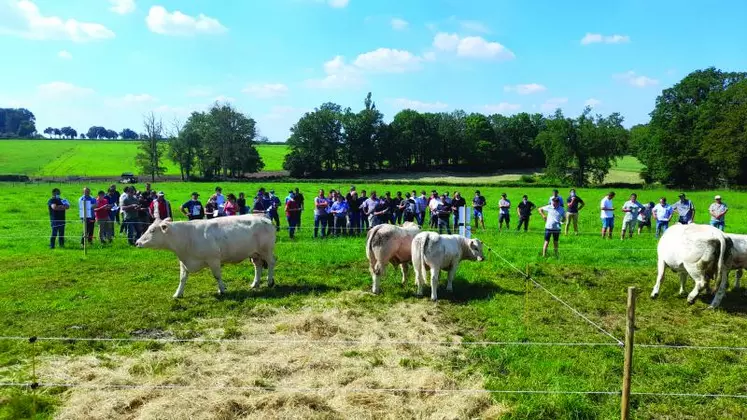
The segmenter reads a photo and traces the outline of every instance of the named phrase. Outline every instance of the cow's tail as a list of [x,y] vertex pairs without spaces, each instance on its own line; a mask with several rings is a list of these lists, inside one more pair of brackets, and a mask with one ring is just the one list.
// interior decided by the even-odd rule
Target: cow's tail
[[428,255],[428,247],[430,243],[430,235],[425,235],[424,239],[420,258],[421,264],[421,269],[424,276],[427,268],[426,259],[426,255]]
[[[724,234],[720,234],[719,237],[720,246],[720,250],[718,262],[716,280],[715,285],[717,291],[721,286],[723,270],[726,270],[725,263],[725,258],[726,254],[727,242],[726,238]],[[728,271],[726,274],[728,275]]]
[[374,235],[374,229],[370,229],[367,234],[366,247],[366,256],[369,261],[371,270],[373,271],[376,264],[375,257],[373,250],[372,240]]

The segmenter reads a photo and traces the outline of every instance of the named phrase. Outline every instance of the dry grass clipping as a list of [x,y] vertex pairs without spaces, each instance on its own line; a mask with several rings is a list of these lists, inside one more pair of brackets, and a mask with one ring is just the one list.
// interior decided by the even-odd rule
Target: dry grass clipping
[[[245,418],[268,419],[373,419],[432,418],[436,419],[497,418],[506,410],[485,393],[432,393],[427,390],[482,389],[482,377],[464,372],[464,349],[459,346],[346,344],[310,344],[286,341],[291,340],[433,341],[458,340],[449,326],[439,322],[438,308],[428,302],[401,303],[374,314],[350,308],[356,292],[340,295],[339,302],[322,301],[296,313],[269,307],[240,322],[241,339],[285,341],[281,343],[168,344],[162,351],[149,351],[130,358],[108,354],[46,358],[39,374],[47,382],[81,383],[93,388],[70,388],[56,417],[62,419],[228,419]],[[96,385],[182,385],[188,388],[162,389],[95,389]],[[422,392],[363,392],[367,389],[418,389]],[[263,387],[273,391],[246,390],[235,387]],[[325,391],[300,392],[310,388],[321,388]],[[223,332],[218,328],[213,328],[217,338]],[[205,322],[220,325],[221,319]]]

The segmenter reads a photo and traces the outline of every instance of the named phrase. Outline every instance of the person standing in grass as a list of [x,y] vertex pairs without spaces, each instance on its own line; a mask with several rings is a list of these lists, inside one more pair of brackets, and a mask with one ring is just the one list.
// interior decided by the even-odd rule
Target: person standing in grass
[[167,218],[172,218],[172,211],[171,207],[170,202],[165,199],[165,195],[163,191],[158,191],[156,200],[152,201],[149,206],[151,218],[155,220],[164,220]]
[[636,229],[636,225],[638,220],[638,216],[644,207],[637,199],[637,194],[633,193],[628,201],[626,201],[622,207],[622,210],[625,214],[623,220],[621,236],[621,240],[624,240],[626,231],[628,232],[628,237],[632,239],[633,234]]
[[638,234],[639,236],[642,232],[643,227],[648,227],[649,234],[651,229],[651,221],[653,210],[655,206],[655,202],[650,202],[646,205],[644,205],[638,215]]
[[442,193],[440,199],[437,203],[436,210],[437,219],[438,223],[438,233],[442,234],[444,227],[446,230],[447,234],[451,234],[450,223],[450,216],[452,212],[452,208],[448,201],[447,193]]
[[226,198],[222,193],[222,189],[219,185],[215,190],[216,201],[218,212],[218,216],[224,216],[224,210],[226,199]]
[[404,207],[403,214],[403,218],[404,222],[415,222],[417,217],[417,204],[415,199],[409,192],[405,194],[405,198],[402,203],[403,209]]
[[475,226],[475,229],[478,229],[481,225],[483,230],[486,230],[484,222],[484,216],[483,211],[484,207],[487,203],[485,197],[481,195],[480,191],[476,190],[472,201],[473,207],[473,214]]
[[355,210],[359,211],[360,225],[359,232],[367,232],[370,227],[370,223],[368,215],[365,208],[364,209],[365,204],[368,200],[367,194],[366,190],[361,190],[361,196],[357,200],[355,204]]
[[327,231],[328,218],[327,215],[328,202],[326,198],[323,190],[319,190],[319,194],[314,200],[314,230],[313,237],[317,239],[319,232],[319,228],[321,224],[321,237],[325,238]]
[[85,240],[87,240],[89,244],[92,243],[93,239],[95,224],[95,218],[94,209],[96,205],[96,199],[91,196],[91,190],[86,186],[83,190],[83,195],[78,199],[79,212],[79,216],[84,225],[84,229],[81,241],[82,246]]
[[417,196],[413,190],[414,195],[413,196],[416,200],[418,212],[416,216],[417,222],[420,228],[422,229],[425,220],[426,210],[428,207],[428,199],[425,190],[421,190],[420,196]]
[[615,195],[614,191],[610,191],[601,201],[600,206],[601,210],[602,228],[602,238],[609,237],[611,240],[614,226],[614,208],[612,200],[614,199]]
[[559,195],[559,191],[557,189],[553,189],[552,194],[548,201],[548,205],[551,205],[554,198],[558,198],[561,207],[565,206],[564,205],[564,204],[562,196]]
[[544,244],[542,250],[542,256],[546,257],[549,242],[551,237],[553,238],[554,254],[558,258],[559,238],[565,214],[563,207],[560,202],[560,197],[554,197],[550,199],[551,204],[538,209],[539,214],[540,214],[545,222]]
[[237,202],[238,213],[241,215],[247,214],[248,210],[247,206],[246,205],[246,199],[245,194],[244,192],[240,192],[238,198],[236,202]]
[[139,223],[136,225],[137,229],[137,240],[146,231],[148,227],[153,221],[150,214],[150,205],[153,200],[151,198],[151,192],[144,191],[139,194],[138,199],[138,207]]
[[577,195],[575,189],[571,189],[567,200],[566,223],[565,230],[565,234],[568,235],[571,222],[573,225],[575,235],[578,235],[578,216],[579,212],[585,205],[584,201]]
[[402,193],[401,191],[397,191],[395,196],[392,200],[392,223],[396,225],[401,225],[402,223],[404,208]]
[[346,225],[347,219],[347,215],[349,208],[348,204],[344,200],[343,196],[340,194],[336,196],[336,201],[332,205],[330,209],[330,213],[334,219],[334,235],[338,237],[344,233]]
[[295,239],[295,231],[298,224],[300,218],[301,210],[299,205],[295,198],[295,193],[291,192],[286,200],[285,205],[285,212],[288,224],[289,235],[290,239]]
[[217,202],[217,195],[213,194],[208,200],[205,207],[206,217],[207,219],[211,219],[217,217],[218,213]]
[[376,191],[372,191],[370,197],[366,198],[365,195],[366,193],[364,189],[362,192],[364,200],[360,207],[363,213],[363,217],[364,217],[367,223],[365,223],[367,230],[376,226],[376,218],[374,214],[375,209],[378,203]]
[[656,220],[656,224],[655,237],[658,239],[667,229],[672,216],[673,216],[673,208],[667,204],[665,197],[661,197],[659,203],[654,208],[652,214]]
[[57,241],[60,247],[64,247],[65,237],[66,212],[70,207],[68,201],[61,198],[61,191],[57,188],[52,189],[52,196],[48,201],[47,205],[49,210],[50,222],[52,231],[50,239],[50,248],[55,249],[55,237]]
[[511,203],[508,199],[506,193],[502,193],[499,202],[499,231],[502,231],[503,224],[505,220],[507,230],[510,229],[510,211]]
[[[460,192],[456,191],[454,193],[454,197],[451,204],[453,210],[454,216],[454,230],[458,231],[461,223],[464,223],[464,221],[460,219],[460,209],[466,207],[466,200],[462,197]],[[466,213],[465,218],[466,220]]]
[[694,218],[695,208],[691,200],[687,199],[684,193],[679,193],[679,200],[671,207],[679,214],[678,220],[680,224],[689,224],[694,223]]
[[709,206],[709,212],[711,217],[710,222],[711,226],[714,226],[724,232],[725,226],[725,215],[728,211],[728,206],[722,202],[722,199],[720,195],[716,195],[714,199],[716,201]]
[[[111,233],[112,239],[115,235],[115,223],[120,225],[119,208],[119,199],[120,195],[118,191],[116,191],[116,185],[111,185],[105,197],[110,205],[109,216],[109,220],[111,223]],[[120,228],[120,234],[121,232],[121,226]]]
[[191,200],[188,201],[181,206],[181,212],[190,220],[202,220],[205,216],[205,211],[202,204],[199,200],[199,193],[193,192],[191,196]]
[[299,190],[299,188],[295,188],[294,196],[294,200],[298,203],[299,209],[299,216],[297,220],[297,228],[300,228],[302,223],[302,216],[304,209],[305,211],[304,200],[304,196]]
[[140,204],[134,187],[127,187],[125,190],[125,194],[123,194],[120,207],[123,213],[123,223],[127,235],[128,243],[133,247],[139,236],[140,226],[141,221],[139,212]]
[[519,222],[517,227],[517,231],[519,231],[523,224],[525,233],[528,229],[528,225],[532,211],[536,208],[535,204],[528,200],[528,196],[523,194],[522,200],[517,207],[517,213],[519,217]]
[[113,226],[110,227],[110,221],[109,219],[111,206],[105,192],[102,190],[97,193],[97,199],[94,210],[95,218],[96,221],[99,226],[99,238],[101,243],[103,244],[112,242],[113,232]]

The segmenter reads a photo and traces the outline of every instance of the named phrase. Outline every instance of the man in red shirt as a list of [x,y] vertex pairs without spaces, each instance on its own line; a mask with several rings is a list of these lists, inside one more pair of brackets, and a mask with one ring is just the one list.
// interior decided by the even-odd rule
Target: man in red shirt
[[111,206],[104,191],[99,191],[94,209],[95,219],[99,227],[99,238],[102,244],[107,243],[105,242],[111,243],[113,238],[113,221],[110,220],[110,214]]

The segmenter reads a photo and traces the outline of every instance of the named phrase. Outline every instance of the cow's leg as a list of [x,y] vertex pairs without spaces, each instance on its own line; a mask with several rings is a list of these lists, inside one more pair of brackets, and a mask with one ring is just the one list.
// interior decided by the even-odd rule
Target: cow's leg
[[182,263],[180,263],[180,282],[178,287],[173,297],[175,298],[179,298],[183,297],[184,291],[188,277],[188,272],[186,266]]
[[682,272],[680,273],[679,274],[680,286],[679,291],[679,295],[682,296],[685,294],[685,286],[687,279],[688,275],[687,272]]
[[448,277],[447,288],[446,287],[447,292],[452,292],[453,290],[453,281],[459,264],[455,264],[449,269],[448,273]]
[[416,295],[419,297],[423,297],[423,289],[425,280],[426,272],[425,268],[421,265],[417,266],[414,266],[417,289]]
[[651,294],[651,298],[655,298],[658,297],[662,281],[665,274],[666,266],[664,260],[660,258],[658,261],[657,266],[658,272],[656,281],[653,289]]
[[400,266],[402,274],[402,280],[401,282],[403,286],[405,286],[408,273],[408,263],[400,263]]
[[721,301],[725,295],[728,281],[728,270],[724,268],[721,274],[721,278],[716,280],[718,283],[718,289],[709,307],[711,309],[715,308],[719,306]]
[[439,279],[440,269],[440,267],[431,266],[431,300],[436,302],[437,298],[437,291]]
[[262,259],[254,257],[251,258],[252,262],[255,268],[255,275],[254,280],[251,285],[251,288],[255,288],[259,287],[260,282],[261,278],[262,270],[264,263]]
[[688,295],[687,300],[688,304],[693,304],[698,295],[702,289],[706,287],[706,280],[703,274],[696,267],[693,269],[688,271],[695,282],[694,288]]
[[268,267],[268,287],[273,287],[274,285],[274,271],[275,265],[277,261],[277,257],[274,254],[270,253],[269,260],[267,261]]
[[211,263],[210,266],[211,271],[217,282],[218,288],[218,293],[221,294],[225,293],[226,288],[222,280],[222,275],[221,266],[220,262],[216,263]]
[[379,260],[372,265],[371,264],[370,269],[373,281],[372,287],[372,291],[375,295],[381,293],[381,286],[380,288],[381,279],[386,273],[386,264],[382,264]]
[[736,290],[740,289],[741,285],[740,286],[741,279],[743,272],[743,271],[741,268],[736,271],[736,276],[735,274],[736,279],[735,281],[734,290]]

